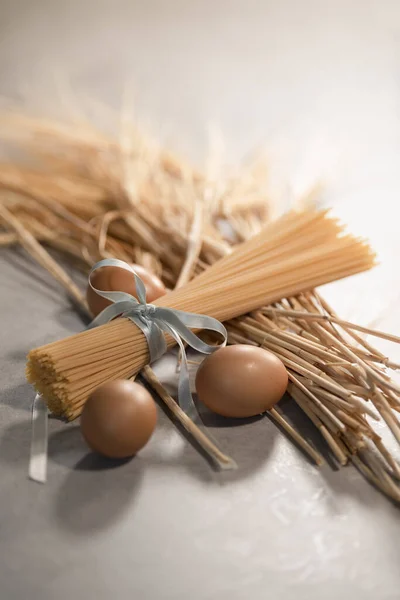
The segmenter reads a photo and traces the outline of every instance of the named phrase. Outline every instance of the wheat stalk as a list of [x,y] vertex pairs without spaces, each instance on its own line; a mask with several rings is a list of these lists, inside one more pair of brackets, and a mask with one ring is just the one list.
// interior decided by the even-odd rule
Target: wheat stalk
[[[131,162],[130,181],[137,181],[135,193],[125,185],[121,163],[123,154],[118,142],[88,127],[76,129],[15,113],[0,119],[0,130],[7,139],[18,144],[39,167],[33,168],[18,164],[0,164],[0,194],[3,231],[0,235],[0,245],[5,246],[25,241],[25,247],[55,276],[57,271],[36,247],[46,245],[60,250],[84,271],[97,260],[109,255],[150,266],[161,276],[169,287],[174,287],[181,276],[183,280],[200,273],[219,258],[230,253],[233,246],[258,232],[275,209],[271,198],[266,197],[259,182],[259,164],[246,166],[239,177],[225,180],[215,192],[216,201],[203,212],[201,232],[195,225],[196,206],[202,205],[205,191],[211,186],[199,172],[161,149],[156,152],[146,138],[136,131],[130,147],[141,149]],[[230,342],[256,344],[276,352],[286,364],[291,377],[289,390],[294,400],[318,429],[339,463],[353,462],[360,471],[387,495],[399,501],[398,464],[373,428],[373,419],[383,419],[399,442],[400,428],[396,414],[400,409],[398,388],[385,371],[399,366],[359,336],[359,331],[398,343],[398,337],[341,320],[318,293],[312,292],[287,299],[228,322]],[[76,295],[73,282],[58,271],[58,280],[72,296]],[[230,234],[218,227],[222,220],[229,225]],[[36,243],[34,252],[32,242],[28,249],[26,231]]]

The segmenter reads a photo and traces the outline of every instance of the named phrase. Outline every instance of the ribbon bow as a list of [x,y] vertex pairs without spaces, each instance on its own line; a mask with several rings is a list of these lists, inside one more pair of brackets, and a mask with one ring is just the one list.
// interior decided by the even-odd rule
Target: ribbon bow
[[[192,418],[197,415],[190,388],[187,360],[184,342],[197,351],[204,354],[210,354],[219,348],[225,346],[227,341],[227,332],[223,324],[216,319],[205,315],[187,312],[167,307],[160,307],[146,302],[146,290],[143,282],[131,266],[125,262],[117,259],[104,259],[95,264],[89,273],[89,284],[95,293],[112,302],[90,324],[89,328],[105,324],[117,316],[127,317],[131,320],[141,329],[145,336],[148,344],[151,363],[160,358],[167,350],[167,346],[164,333],[171,335],[177,343],[181,351],[182,357],[178,386],[178,402],[182,409]],[[91,282],[92,273],[103,267],[118,267],[130,272],[134,276],[137,298],[128,293],[119,291],[105,291],[95,288]],[[207,344],[191,331],[191,329],[204,329],[220,333],[224,340],[218,347]]]

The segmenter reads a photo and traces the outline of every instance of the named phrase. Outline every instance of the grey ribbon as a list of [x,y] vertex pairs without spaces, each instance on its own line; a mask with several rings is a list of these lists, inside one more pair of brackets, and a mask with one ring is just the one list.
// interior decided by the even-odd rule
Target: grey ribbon
[[[171,308],[157,306],[146,302],[146,291],[143,282],[130,265],[118,259],[104,259],[95,264],[89,275],[89,286],[99,295],[113,303],[107,307],[90,323],[89,328],[105,324],[117,316],[127,317],[137,325],[145,335],[148,345],[151,363],[160,358],[167,350],[167,345],[165,339],[165,332],[173,337],[181,350],[182,358],[178,387],[178,402],[182,409],[191,417],[195,417],[197,413],[190,390],[189,375],[184,341],[196,351],[205,354],[210,354],[219,348],[226,345],[227,339],[227,332],[223,324],[216,319],[205,315],[186,312]],[[105,267],[116,267],[126,270],[133,275],[136,288],[137,298],[125,292],[100,290],[94,287],[91,281],[91,276],[99,269]],[[223,340],[219,346],[208,345],[190,330],[199,329],[217,332],[222,336]]]
[[32,406],[32,424],[31,443],[29,467],[29,478],[39,483],[45,483],[47,476],[47,451],[48,437],[47,433],[48,419],[48,411],[47,406],[40,394],[36,394]]

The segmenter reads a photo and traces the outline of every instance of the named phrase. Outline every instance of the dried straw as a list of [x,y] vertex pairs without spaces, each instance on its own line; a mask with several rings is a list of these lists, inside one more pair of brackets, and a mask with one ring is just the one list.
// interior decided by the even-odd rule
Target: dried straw
[[[122,148],[119,142],[87,125],[72,126],[9,111],[0,118],[0,134],[25,154],[21,164],[0,164],[0,202],[9,212],[1,211],[3,231],[0,235],[0,245],[4,247],[22,241],[21,228],[18,234],[9,217],[10,212],[37,243],[60,250],[85,272],[98,259],[111,256],[143,264],[158,273],[169,287],[175,287],[184,264],[188,265],[184,279],[198,274],[221,257],[230,254],[233,246],[256,234],[277,210],[273,200],[265,194],[265,166],[259,161],[245,164],[234,178],[221,176],[214,187],[194,168],[154,145],[136,129],[129,129],[130,143]],[[308,292],[270,305],[228,323],[231,343],[250,343],[274,350],[285,360],[292,379],[289,390],[293,398],[320,432],[340,465],[351,461],[380,491],[399,501],[398,464],[373,428],[374,420],[384,419],[398,441],[400,428],[396,413],[400,408],[400,396],[386,369],[399,367],[356,332],[372,335],[398,342],[398,338],[341,320],[317,292]],[[73,283],[67,276],[57,278],[73,298]],[[197,226],[195,216],[198,205],[203,205],[201,228]],[[210,186],[213,190],[213,205],[203,203]],[[41,264],[55,274],[48,253]],[[39,260],[32,245],[24,247]],[[221,230],[221,221],[230,226]]]
[[[342,228],[324,212],[309,210],[302,213],[290,213],[269,224],[258,234],[239,246],[230,254],[219,260],[190,282],[159,299],[155,304],[195,313],[204,313],[224,322],[265,304],[286,296],[291,291],[297,292],[371,267],[374,257],[367,245],[351,236],[342,234]],[[107,380],[126,377],[142,368],[149,360],[147,344],[143,334],[130,320],[121,318],[107,324],[31,351],[28,356],[27,377],[43,396],[52,412],[70,419],[78,415],[91,392]],[[281,348],[277,354],[291,358],[290,352]],[[321,409],[336,419],[321,402]],[[320,375],[312,375],[316,382],[322,379]],[[302,375],[308,374],[307,367],[302,367]],[[289,358],[285,363],[290,366]],[[334,383],[328,389],[334,389]]]

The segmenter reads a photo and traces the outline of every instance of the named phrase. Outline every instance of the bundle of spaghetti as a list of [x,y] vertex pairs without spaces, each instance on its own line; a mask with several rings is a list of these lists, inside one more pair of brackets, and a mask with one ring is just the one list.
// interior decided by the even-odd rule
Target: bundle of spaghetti
[[[239,246],[229,255],[216,262],[189,283],[159,299],[157,305],[211,316],[221,321],[228,320],[280,299],[370,268],[374,263],[374,255],[366,242],[343,233],[343,227],[325,211],[309,210],[302,213],[292,212],[271,223],[256,236]],[[28,357],[27,378],[43,395],[51,411],[68,419],[78,416],[87,398],[93,390],[106,381],[132,375],[148,363],[149,355],[144,335],[128,318],[121,318],[107,324],[31,351]]]

